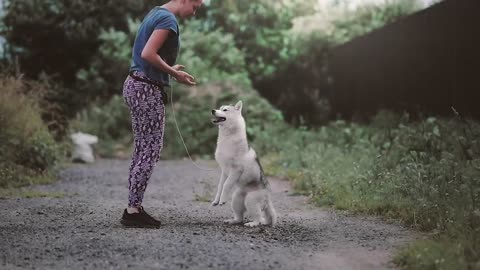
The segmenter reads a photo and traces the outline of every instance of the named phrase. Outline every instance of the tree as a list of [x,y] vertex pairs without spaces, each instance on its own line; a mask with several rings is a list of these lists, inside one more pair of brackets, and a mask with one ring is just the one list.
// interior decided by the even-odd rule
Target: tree
[[12,55],[18,58],[21,71],[29,77],[35,78],[43,72],[55,76],[68,85],[72,85],[75,81],[75,75],[78,70],[85,67],[89,62],[91,57],[96,54],[100,44],[99,35],[102,30],[112,28],[124,31],[128,30],[128,17],[138,17],[142,15],[147,7],[147,0],[140,1],[130,0],[123,1],[119,0],[91,1],[77,0],[12,0],[7,3],[4,21],[6,29],[6,39],[12,49]]

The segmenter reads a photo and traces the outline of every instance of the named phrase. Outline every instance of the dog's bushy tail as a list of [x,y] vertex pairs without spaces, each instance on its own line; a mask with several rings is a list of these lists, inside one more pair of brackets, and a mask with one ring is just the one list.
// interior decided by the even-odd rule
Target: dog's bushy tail
[[246,205],[248,210],[253,216],[253,220],[259,222],[264,225],[274,225],[277,220],[277,215],[272,203],[271,196],[270,192],[266,189],[261,189],[249,193],[248,202]]
[[277,215],[272,203],[271,196],[270,194],[267,194],[266,202],[264,208],[265,217],[267,224],[271,224],[273,227],[277,221]]

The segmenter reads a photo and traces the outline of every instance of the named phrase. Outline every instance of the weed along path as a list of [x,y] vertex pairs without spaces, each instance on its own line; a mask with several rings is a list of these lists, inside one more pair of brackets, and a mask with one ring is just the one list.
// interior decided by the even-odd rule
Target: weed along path
[[[251,228],[223,225],[223,220],[231,216],[229,206],[212,207],[209,202],[215,192],[219,171],[200,170],[189,161],[161,161],[156,168],[144,198],[144,206],[146,210],[163,221],[161,229],[129,229],[121,227],[119,220],[126,203],[128,161],[116,160],[100,160],[92,165],[72,165],[60,171],[60,181],[51,185],[28,187],[47,197],[0,199],[0,269],[201,269],[369,269],[390,269],[394,266],[389,262],[395,249],[413,239],[413,233],[398,225],[386,224],[374,218],[347,216],[334,211],[317,208],[307,204],[307,198],[302,196],[291,196],[291,189],[287,181],[270,178],[273,191],[273,200],[279,216],[277,226]],[[214,162],[201,161],[200,166],[214,168]]]

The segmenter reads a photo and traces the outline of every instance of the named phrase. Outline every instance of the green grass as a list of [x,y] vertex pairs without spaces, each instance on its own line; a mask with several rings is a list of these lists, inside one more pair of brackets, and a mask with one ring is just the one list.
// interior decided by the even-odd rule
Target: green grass
[[435,232],[436,237],[416,243],[402,251],[395,261],[406,269],[478,269],[480,262],[480,204],[480,123],[462,118],[438,119],[430,117],[414,121],[407,116],[381,112],[368,124],[358,124],[338,121],[317,129],[292,129],[275,136],[266,136],[270,140],[256,143],[275,144],[282,145],[278,155],[267,155],[265,170],[270,175],[282,175],[290,178],[298,192],[310,195],[312,203],[352,212],[378,215],[399,220],[416,229],[427,232]]
[[28,186],[52,184],[56,181],[56,175],[54,171],[61,169],[59,167],[55,169],[52,169],[48,172],[39,173],[31,172],[28,173],[24,172],[15,176],[12,180],[6,183],[0,187],[0,199],[23,198],[37,198],[42,197],[61,198],[67,195],[61,192],[44,192],[32,190],[28,189]]
[[67,194],[62,192],[44,192],[32,190],[28,190],[9,188],[5,189],[1,188],[3,189],[0,189],[0,199],[24,198],[46,198],[44,197],[53,198],[63,198],[68,195]]
[[405,269],[417,270],[430,269],[446,270],[457,269],[480,269],[480,263],[475,263],[471,264],[466,261],[465,253],[468,252],[468,242],[456,242],[452,243],[452,240],[447,238],[440,238],[433,240],[419,240],[412,244],[407,248],[403,250],[395,257],[394,262],[398,265]]

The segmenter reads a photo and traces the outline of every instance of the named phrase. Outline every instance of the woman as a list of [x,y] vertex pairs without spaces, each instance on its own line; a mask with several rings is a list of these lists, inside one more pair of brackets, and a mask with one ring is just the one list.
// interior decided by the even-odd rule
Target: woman
[[172,0],[164,5],[153,8],[144,19],[136,35],[132,55],[132,62],[129,75],[124,83],[123,92],[124,99],[130,110],[132,119],[132,126],[135,146],[129,171],[129,185],[128,208],[125,209],[120,223],[128,227],[151,227],[158,228],[161,223],[146,213],[142,206],[143,196],[154,167],[159,158],[163,143],[163,139],[165,119],[165,105],[167,98],[164,87],[169,85],[169,76],[173,77],[177,82],[189,85],[195,85],[194,77],[183,70],[184,66],[175,64],[180,45],[180,33],[176,17],[185,18],[195,15],[196,11],[202,4],[204,0]]

